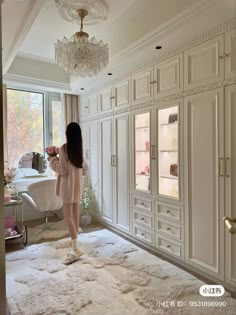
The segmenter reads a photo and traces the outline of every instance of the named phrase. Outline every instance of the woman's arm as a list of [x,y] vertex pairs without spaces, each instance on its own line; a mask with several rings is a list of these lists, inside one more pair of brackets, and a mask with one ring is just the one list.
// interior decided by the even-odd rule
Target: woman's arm
[[54,157],[50,159],[50,165],[51,169],[57,173],[59,175],[66,175],[68,172],[68,160],[67,162],[65,151],[63,145],[59,150],[59,159],[58,157]]

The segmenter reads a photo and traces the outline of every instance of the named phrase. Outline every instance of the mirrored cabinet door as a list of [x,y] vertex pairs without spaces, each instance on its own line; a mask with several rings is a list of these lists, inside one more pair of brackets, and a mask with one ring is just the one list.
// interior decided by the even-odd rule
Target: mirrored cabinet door
[[171,106],[173,107],[162,108],[157,110],[158,132],[158,140],[157,144],[158,148],[158,194],[180,200],[179,199],[179,151],[178,147],[179,139],[179,106]]
[[151,191],[150,190],[150,112],[146,112],[144,113],[137,114],[134,116],[135,140],[135,189],[147,192]]

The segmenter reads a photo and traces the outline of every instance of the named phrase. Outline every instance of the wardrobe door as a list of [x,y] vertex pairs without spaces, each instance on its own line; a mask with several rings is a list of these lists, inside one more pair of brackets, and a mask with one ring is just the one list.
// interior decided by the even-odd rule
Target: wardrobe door
[[95,93],[93,94],[89,96],[88,95],[88,100],[89,114],[92,115],[96,114],[100,111],[99,110],[98,93]]
[[112,169],[113,160],[112,155],[112,122],[113,118],[109,117],[101,120],[101,143],[100,150],[101,172],[100,176],[101,182],[101,214],[103,219],[113,223],[113,192]]
[[108,86],[110,87],[105,88],[99,92],[99,97],[100,111],[104,112],[105,111],[111,111],[113,107],[112,101],[113,97],[112,94],[112,86]]
[[185,173],[188,174],[185,182],[186,196],[186,261],[190,264],[205,272],[223,280],[224,276],[224,224],[222,219],[224,212],[224,113],[223,88],[186,97],[185,102],[185,107],[186,113],[185,119],[187,127],[185,131],[185,144],[187,144],[187,150],[185,160]]
[[92,186],[95,191],[96,198],[95,199],[95,203],[92,208],[93,211],[97,211],[101,214],[100,209],[101,211],[101,202],[99,192],[100,181],[99,180],[99,140],[100,142],[99,135],[99,121],[91,121],[89,125],[90,143],[90,173],[90,177]]
[[226,81],[228,79],[235,78],[236,74],[236,30],[234,29],[233,29],[230,31],[225,33],[225,51],[224,55],[225,67],[225,77]]
[[[226,87],[225,92],[225,159],[225,193],[226,191],[225,200],[225,216],[230,217],[236,220],[236,145],[235,141],[236,137],[236,123],[235,125],[236,117],[236,85]],[[225,224],[225,244],[226,248],[225,263],[226,282],[233,286],[236,292],[236,234],[231,234]],[[231,224],[236,228],[236,222]]]
[[134,154],[132,162],[133,174],[133,189],[137,192],[150,193],[151,189],[151,173],[150,169],[151,169],[150,165],[151,161],[151,153],[153,148],[150,144],[151,136],[151,113],[150,109],[148,110],[138,110],[134,112],[133,117],[133,140]]
[[115,224],[119,227],[128,231],[129,231],[129,208],[130,202],[129,198],[130,194],[130,164],[129,166],[130,158],[130,149],[129,126],[129,112],[124,114],[115,116],[114,119],[114,160],[113,164],[114,184],[114,200],[115,220]]
[[89,161],[90,154],[89,129],[89,123],[85,122],[86,123],[80,123],[81,130],[82,134],[83,148],[83,168],[87,176],[87,174],[90,168],[90,159]]
[[114,92],[113,91],[114,103],[114,108],[116,109],[129,106],[130,102],[130,78],[123,80],[116,83],[113,88]]
[[224,80],[224,39],[223,35],[220,35],[203,43],[193,47],[189,49],[184,52],[184,90],[189,89],[207,85],[216,82]]
[[132,104],[136,104],[152,100],[153,98],[153,67],[149,67],[149,68],[143,70],[136,73],[132,75],[131,79],[132,85]]
[[161,97],[162,97],[173,94],[183,91],[183,55],[182,53],[178,55],[163,61],[155,65],[154,66],[154,80],[153,84],[154,88],[154,97],[155,99]]

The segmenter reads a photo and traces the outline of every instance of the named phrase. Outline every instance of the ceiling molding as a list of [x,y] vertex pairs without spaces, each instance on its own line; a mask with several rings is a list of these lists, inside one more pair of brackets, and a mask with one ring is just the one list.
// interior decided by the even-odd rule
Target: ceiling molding
[[3,75],[3,82],[12,86],[19,87],[17,88],[23,87],[28,88],[30,87],[38,89],[43,89],[47,91],[62,92],[72,94],[72,90],[71,89],[70,84],[60,83],[52,81],[45,80],[29,77],[11,74],[7,74]]
[[145,47],[154,44],[157,38],[159,41],[161,37],[166,36],[171,33],[179,27],[195,17],[198,16],[201,11],[207,9],[208,7],[213,5],[213,1],[205,0],[200,0],[192,6],[160,26],[155,29],[151,32],[141,38],[119,53],[115,55],[110,58],[111,63],[115,63],[130,55],[134,54],[136,51],[141,50]]
[[[186,20],[191,19],[195,16],[197,16],[201,10],[205,9],[211,5],[212,5],[212,2],[208,0],[199,0],[198,2],[178,15],[171,19],[166,23],[163,24],[131,45],[127,48],[123,50],[119,53],[111,57],[110,58],[110,65],[115,64],[119,62],[128,56],[133,54],[147,46],[153,44],[158,37],[158,41],[161,36],[166,36],[178,27],[186,22]],[[33,55],[25,53],[18,53],[17,56],[18,56],[30,59],[44,62],[55,63],[54,59],[46,58]]]
[[20,57],[36,61],[46,62],[47,63],[56,64],[54,59],[46,58],[47,57],[42,57],[26,53],[22,52],[20,52],[16,54],[16,57]]
[[[96,92],[107,84],[107,85],[111,85],[117,82],[126,78],[130,75],[143,70],[144,69],[152,66],[158,63],[174,56],[185,51],[186,50],[202,43],[206,41],[222,34],[233,29],[236,29],[236,18],[235,18],[218,25],[210,30],[203,32],[196,36],[180,44],[180,45],[173,49],[168,50],[164,52],[159,56],[151,59],[145,58],[145,61],[141,63],[134,67],[128,68],[128,65],[126,68],[126,72],[112,80],[107,78],[106,80],[98,79],[97,81],[98,83],[92,88],[81,93],[80,95],[85,97]],[[75,83],[77,82],[72,82],[72,90]]]
[[13,43],[9,50],[9,52],[10,52],[6,58],[3,63],[3,74],[7,72],[15,57],[19,48],[37,16],[44,3],[47,0],[36,0],[31,3],[33,3],[30,7],[30,9],[26,12],[24,22],[20,28],[19,28],[17,33],[13,41],[12,40]]

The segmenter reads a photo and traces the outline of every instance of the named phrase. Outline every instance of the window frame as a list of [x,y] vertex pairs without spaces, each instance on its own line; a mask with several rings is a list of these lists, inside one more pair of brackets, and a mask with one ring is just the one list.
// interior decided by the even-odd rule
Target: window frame
[[[42,107],[43,121],[43,146],[44,148],[48,146],[53,144],[52,141],[52,107],[50,102],[55,100],[57,101],[61,101],[61,105],[62,103],[62,96],[60,92],[52,92],[39,89],[24,88],[13,86],[7,85],[6,89],[8,90],[12,90],[25,92],[42,94],[42,99],[43,99],[42,103],[43,109]],[[63,106],[62,108],[62,120],[64,116],[63,110]],[[65,127],[63,125],[62,127],[62,135]],[[42,152],[43,155],[46,156],[46,152]],[[7,148],[7,155],[8,153],[8,146]],[[64,140],[62,136],[62,141]],[[7,118],[8,120],[8,115]]]

